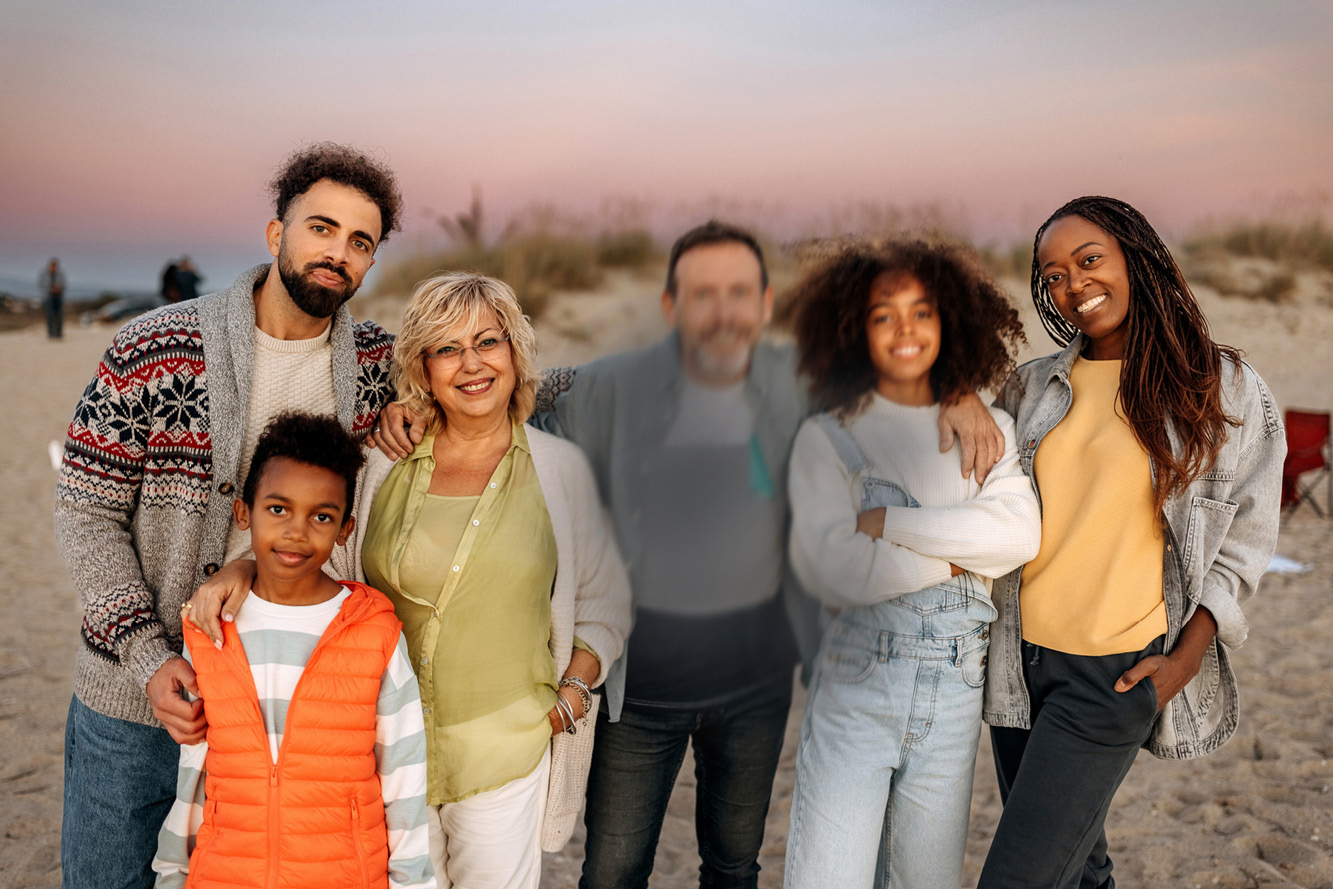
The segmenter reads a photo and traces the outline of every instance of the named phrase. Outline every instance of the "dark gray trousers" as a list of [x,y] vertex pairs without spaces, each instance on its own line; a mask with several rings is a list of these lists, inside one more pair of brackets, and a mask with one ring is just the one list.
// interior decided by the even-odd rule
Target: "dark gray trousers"
[[1120,675],[1144,657],[1163,653],[1164,637],[1159,637],[1141,652],[1099,656],[1071,655],[1023,642],[1024,674],[1032,703],[1032,729],[990,728],[1003,810],[977,889],[1114,889],[1104,827],[1111,800],[1149,734],[1157,713],[1157,694],[1150,677],[1123,694],[1113,688]]

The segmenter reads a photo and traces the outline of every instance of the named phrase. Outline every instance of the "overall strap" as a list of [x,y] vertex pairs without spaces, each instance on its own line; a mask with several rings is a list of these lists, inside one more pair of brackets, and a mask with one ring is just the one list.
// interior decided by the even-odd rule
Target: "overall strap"
[[817,414],[814,419],[828,435],[850,475],[854,476],[863,471],[870,468],[871,464],[849,431],[829,412]]

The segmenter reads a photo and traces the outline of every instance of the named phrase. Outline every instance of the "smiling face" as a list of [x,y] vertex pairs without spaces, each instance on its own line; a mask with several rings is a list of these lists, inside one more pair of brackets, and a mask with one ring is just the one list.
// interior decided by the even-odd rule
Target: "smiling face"
[[663,292],[662,309],[669,324],[679,333],[682,365],[691,378],[708,385],[725,385],[739,381],[747,372],[750,359],[772,311],[773,289],[764,287],[762,270],[756,254],[742,242],[726,241],[696,246],[681,255],[675,269],[676,293]]
[[249,529],[256,562],[255,591],[265,598],[287,604],[299,604],[318,598],[318,590],[326,586],[321,568],[337,545],[345,542],[352,530],[354,519],[347,515],[347,480],[334,471],[284,457],[274,457],[265,464],[256,486],[252,506],[239,499],[233,503],[234,518],[241,529]]
[[1124,253],[1116,239],[1092,222],[1079,215],[1064,216],[1049,225],[1038,244],[1037,257],[1040,275],[1059,314],[1090,340],[1087,358],[1098,360],[1122,358],[1128,333],[1127,319],[1131,297],[1128,268]]
[[933,405],[936,401],[930,382],[930,371],[940,352],[942,329],[936,302],[915,278],[904,278],[891,272],[879,274],[871,284],[866,323],[866,331],[871,361],[877,373],[876,390],[886,398],[897,403],[914,406]]
[[454,330],[427,352],[423,359],[431,392],[443,413],[447,424],[471,421],[498,422],[501,416],[507,415],[517,379],[509,343],[498,319],[492,310],[486,309],[479,313],[472,330]]
[[293,302],[304,312],[314,318],[328,318],[355,293],[374,261],[374,253],[381,231],[381,215],[377,206],[359,190],[327,180],[320,180],[293,201],[285,219],[270,221],[268,235],[270,252],[276,257],[281,280]]

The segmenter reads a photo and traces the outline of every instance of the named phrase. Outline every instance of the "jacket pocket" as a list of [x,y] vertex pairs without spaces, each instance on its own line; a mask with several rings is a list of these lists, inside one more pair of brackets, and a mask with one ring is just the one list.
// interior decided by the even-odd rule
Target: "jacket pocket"
[[1188,589],[1197,593],[1198,585],[1196,581],[1202,577],[1217,556],[1238,507],[1237,502],[1216,500],[1195,495],[1191,501],[1190,515],[1183,562]]

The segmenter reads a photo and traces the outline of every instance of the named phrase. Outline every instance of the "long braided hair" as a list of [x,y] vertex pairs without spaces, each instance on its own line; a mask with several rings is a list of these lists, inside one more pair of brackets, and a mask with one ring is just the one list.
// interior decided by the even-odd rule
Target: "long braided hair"
[[[1167,500],[1211,468],[1228,435],[1227,426],[1240,426],[1240,421],[1224,413],[1221,396],[1221,375],[1224,356],[1232,362],[1236,374],[1240,372],[1240,351],[1212,340],[1207,323],[1188,284],[1165,244],[1141,213],[1123,201],[1101,196],[1084,196],[1061,206],[1037,231],[1034,242],[1030,289],[1044,328],[1061,347],[1069,344],[1078,331],[1058,313],[1039,268],[1037,249],[1050,224],[1067,216],[1081,216],[1114,238],[1125,255],[1130,289],[1126,341],[1119,391],[1121,410],[1156,469],[1154,510],[1159,516]],[[1179,453],[1173,452],[1167,430],[1168,422],[1183,444]]]

